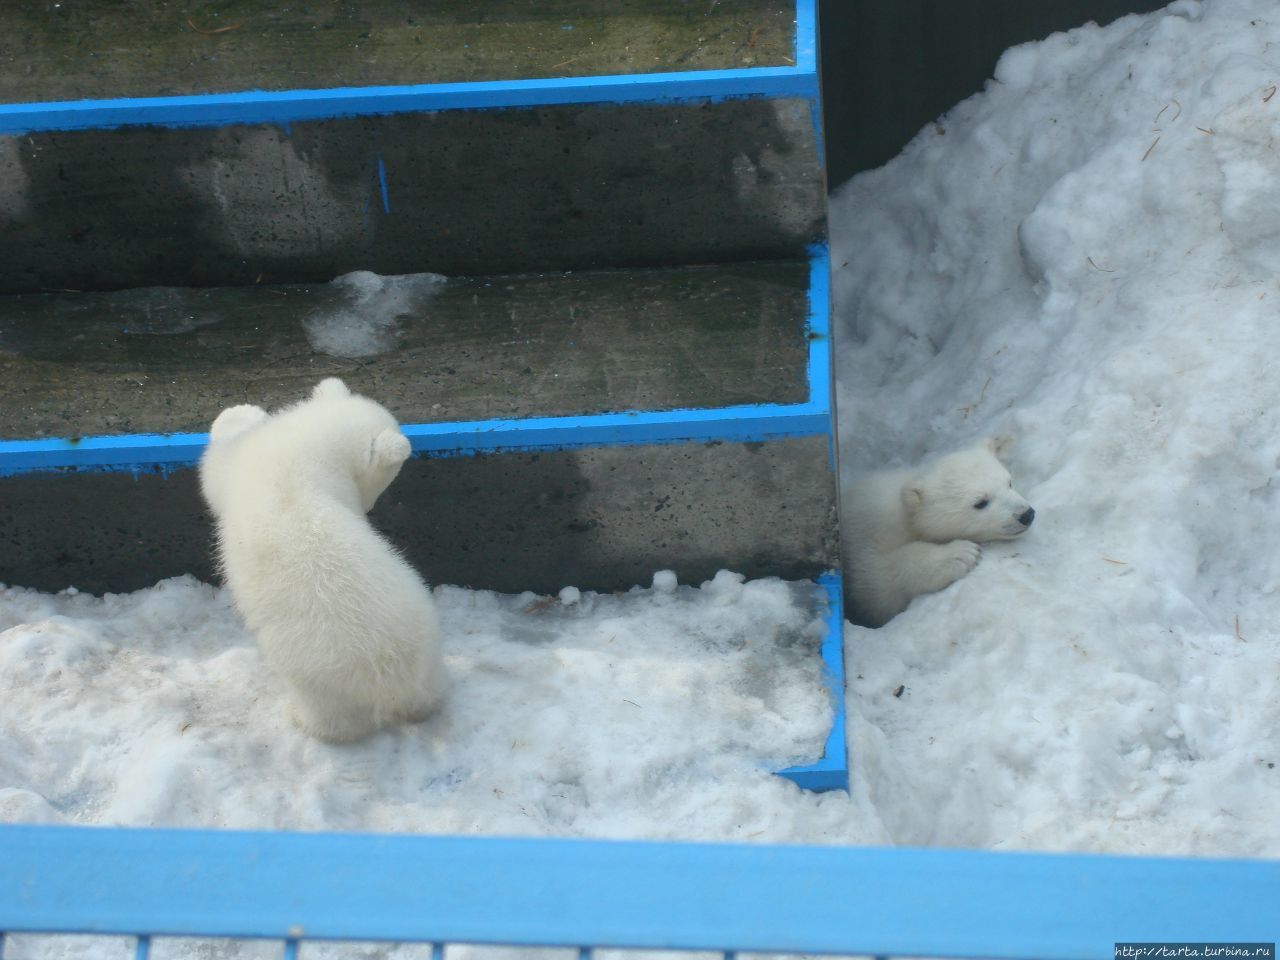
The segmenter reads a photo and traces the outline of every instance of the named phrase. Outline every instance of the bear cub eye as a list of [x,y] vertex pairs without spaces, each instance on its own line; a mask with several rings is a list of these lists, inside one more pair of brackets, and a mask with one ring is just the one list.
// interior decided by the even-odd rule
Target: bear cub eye
[[990,502],[989,498],[984,497],[976,502],[974,505],[974,509],[980,510],[984,509],[988,506]]

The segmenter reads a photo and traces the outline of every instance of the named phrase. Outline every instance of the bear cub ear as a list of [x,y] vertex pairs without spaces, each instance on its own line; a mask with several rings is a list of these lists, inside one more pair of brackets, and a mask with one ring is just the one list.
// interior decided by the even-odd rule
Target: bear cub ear
[[991,436],[982,441],[982,445],[993,455],[1001,460],[1007,453],[1011,452],[1015,444],[1015,439],[1010,436]]
[[908,510],[918,509],[924,500],[924,491],[922,487],[914,484],[909,484],[902,487],[901,496],[903,504]]
[[210,429],[210,443],[219,443],[227,441],[245,432],[268,418],[266,411],[255,405],[244,404],[231,407],[223,410],[214,421]]
[[313,390],[312,399],[341,399],[351,396],[350,390],[341,379],[334,377],[323,379]]
[[381,467],[398,466],[408,459],[411,449],[408,439],[395,427],[388,427],[383,430],[372,440],[370,452],[372,466]]

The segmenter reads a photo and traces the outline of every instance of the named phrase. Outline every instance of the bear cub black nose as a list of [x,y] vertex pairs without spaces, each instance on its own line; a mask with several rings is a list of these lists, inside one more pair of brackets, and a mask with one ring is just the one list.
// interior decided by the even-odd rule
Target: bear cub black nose
[[1023,526],[1028,527],[1032,524],[1035,516],[1035,512],[1034,508],[1029,507],[1025,512],[1018,516],[1018,520]]

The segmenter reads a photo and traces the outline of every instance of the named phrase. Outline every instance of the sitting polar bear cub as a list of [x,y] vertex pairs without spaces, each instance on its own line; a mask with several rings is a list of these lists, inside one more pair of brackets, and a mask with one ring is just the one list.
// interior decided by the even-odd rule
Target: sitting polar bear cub
[[440,630],[432,596],[415,571],[371,526],[364,515],[396,476],[411,450],[392,415],[372,400],[351,393],[342,381],[331,377],[316,386],[310,398],[270,416],[257,406],[245,405],[223,410],[211,427],[209,445],[200,463],[201,488],[216,520],[222,570],[236,606],[257,637],[263,655],[289,687],[289,717],[305,731],[328,742],[352,741],[395,722],[424,720],[443,700],[446,678],[439,646]]
[[1015,539],[1028,531],[1036,512],[1012,487],[1010,475],[997,458],[997,442],[988,440],[913,470],[887,470],[856,477],[845,502],[843,519],[854,621],[875,628],[905,609],[914,596],[941,590],[973,569],[981,557],[980,542]]

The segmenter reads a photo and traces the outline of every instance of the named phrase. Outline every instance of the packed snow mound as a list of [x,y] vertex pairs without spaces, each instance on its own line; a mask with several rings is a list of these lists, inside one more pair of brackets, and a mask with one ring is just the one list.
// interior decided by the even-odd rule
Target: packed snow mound
[[883,837],[865,818],[849,818],[844,793],[831,800],[808,794],[768,771],[820,756],[833,717],[817,651],[826,628],[819,587],[724,574],[698,588],[674,585],[613,595],[567,589],[560,599],[436,587],[453,690],[443,710],[424,724],[386,730],[359,744],[329,745],[305,736],[285,719],[280,681],[268,669],[225,592],[184,577],[129,595],[48,594],[0,588],[0,822],[438,833],[850,842]]
[[851,469],[910,463],[989,434],[1011,436],[1013,480],[1038,509],[1036,528],[1018,544],[990,547],[976,572],[874,632],[849,629],[849,653],[873,798],[896,840],[909,843],[1280,856],[1280,593],[1280,382],[1272,359],[1280,354],[1280,14],[1270,0],[1178,1],[1162,12],[1079,29],[1007,51],[987,89],[923,130],[898,159],[841,187],[831,202],[842,462]]

